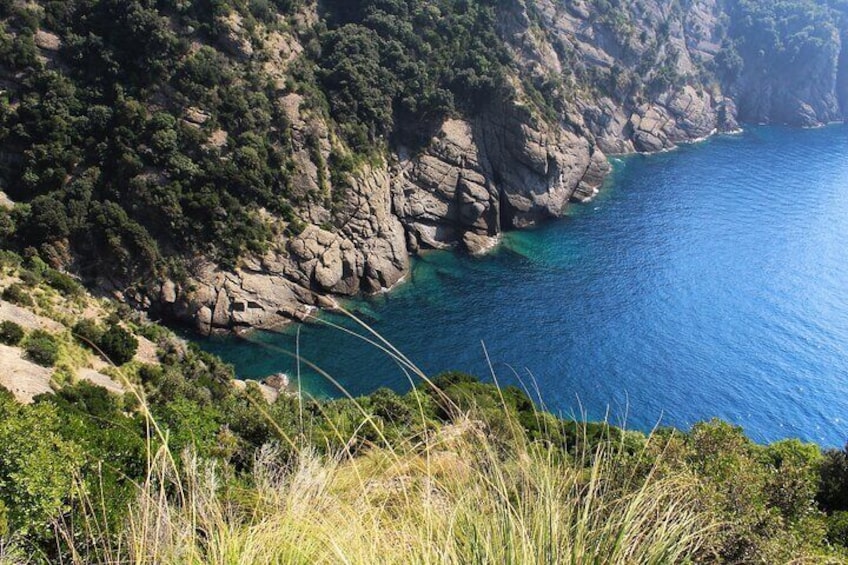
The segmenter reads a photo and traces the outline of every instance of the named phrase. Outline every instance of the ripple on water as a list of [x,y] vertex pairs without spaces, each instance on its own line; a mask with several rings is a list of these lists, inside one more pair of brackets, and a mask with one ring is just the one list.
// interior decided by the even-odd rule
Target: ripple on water
[[[453,368],[488,375],[480,341],[484,342],[502,382],[519,383],[510,366],[530,388],[534,379],[549,410],[599,419],[609,413],[616,422],[626,413],[628,426],[647,430],[658,422],[685,427],[716,415],[743,425],[752,437],[763,442],[794,435],[835,447],[848,439],[848,193],[848,127],[815,129],[753,128],[738,136],[720,137],[667,154],[616,159],[612,182],[591,205],[573,207],[565,219],[527,232],[507,234],[501,247],[483,259],[436,252],[417,261],[408,281],[393,292],[354,304],[375,328],[429,373]],[[300,332],[303,356],[316,361],[356,395],[381,386],[409,388],[405,374],[372,347],[325,328],[306,327]],[[242,377],[259,377],[281,370],[295,372],[290,358],[261,347],[223,339],[201,343],[235,364]],[[293,351],[294,331],[257,335],[253,338]],[[314,375],[304,374],[306,388],[317,394],[334,393]]]

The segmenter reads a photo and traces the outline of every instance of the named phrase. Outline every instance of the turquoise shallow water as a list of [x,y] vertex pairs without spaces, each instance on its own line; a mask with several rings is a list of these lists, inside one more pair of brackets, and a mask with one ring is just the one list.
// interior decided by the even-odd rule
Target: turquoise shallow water
[[[794,436],[840,447],[848,438],[848,126],[836,126],[815,130],[753,128],[740,135],[719,137],[669,153],[616,160],[616,173],[594,203],[572,207],[566,218],[534,230],[508,234],[500,248],[482,259],[444,252],[429,254],[416,262],[408,281],[391,293],[353,303],[364,318],[429,374],[452,368],[488,375],[481,343],[485,343],[501,383],[535,380],[548,409],[568,415],[583,414],[646,430],[658,423],[683,427],[715,415],[741,425],[758,442]],[[383,386],[404,390],[410,386],[405,374],[379,350],[327,327],[303,326],[300,339],[301,354],[327,371],[355,395]],[[282,333],[256,333],[250,337],[259,345],[227,338],[200,342],[235,365],[241,377],[261,377],[275,371],[295,372],[294,362],[276,348],[295,351],[294,326]],[[333,386],[304,370],[303,386],[314,394],[334,394]]]

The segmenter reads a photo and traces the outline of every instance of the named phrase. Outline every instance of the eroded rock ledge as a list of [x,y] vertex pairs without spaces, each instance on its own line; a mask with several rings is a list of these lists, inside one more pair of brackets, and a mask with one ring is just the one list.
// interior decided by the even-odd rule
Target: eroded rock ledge
[[[140,305],[193,324],[200,332],[272,327],[308,317],[314,308],[332,304],[332,297],[377,292],[394,286],[409,270],[409,256],[430,249],[457,249],[479,254],[494,246],[503,232],[561,216],[569,202],[591,200],[610,171],[607,155],[662,151],[721,132],[738,130],[738,119],[812,125],[843,118],[848,80],[841,36],[834,34],[831,46],[816,54],[798,75],[777,85],[754,65],[731,84],[719,84],[700,75],[721,50],[724,5],[716,0],[696,0],[683,12],[666,0],[646,0],[631,6],[630,34],[614,33],[589,2],[534,1],[532,9],[524,2],[515,2],[498,14],[512,59],[509,80],[515,96],[493,101],[473,118],[444,120],[423,148],[393,147],[383,162],[360,166],[340,200],[331,203],[327,184],[333,141],[332,128],[321,116],[304,107],[298,94],[287,94],[280,101],[292,125],[293,185],[310,199],[297,213],[308,225],[295,237],[280,236],[273,251],[244,261],[239,269],[227,273],[199,259],[186,283],[154,283]],[[566,77],[546,99],[555,103],[545,108],[532,84],[545,84],[550,77]],[[636,78],[655,86],[629,90],[618,83]],[[659,82],[656,77],[667,71],[681,79],[675,84]],[[293,38],[287,38],[292,53],[300,49]],[[608,86],[586,89],[596,83]]]
[[150,305],[160,313],[193,323],[199,332],[277,327],[291,320],[305,320],[315,308],[330,305],[327,295],[348,296],[382,291],[396,285],[408,272],[410,255],[429,249],[460,249],[473,254],[490,250],[503,232],[561,216],[570,202],[586,201],[594,197],[610,169],[604,149],[611,152],[655,151],[736,127],[731,103],[685,89],[665,102],[642,106],[625,119],[620,110],[600,128],[594,121],[603,110],[593,106],[552,128],[520,102],[497,106],[474,120],[446,120],[423,152],[414,156],[401,147],[394,162],[365,167],[355,175],[339,216],[341,224],[330,229],[310,224],[298,236],[288,239],[283,248],[246,261],[236,271],[222,271],[209,262],[197,261],[188,285],[164,281]]

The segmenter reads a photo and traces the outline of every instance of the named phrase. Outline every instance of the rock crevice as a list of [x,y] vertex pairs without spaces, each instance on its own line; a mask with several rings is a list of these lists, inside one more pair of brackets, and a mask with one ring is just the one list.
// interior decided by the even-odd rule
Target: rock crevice
[[[201,331],[280,325],[287,320],[307,318],[314,308],[334,302],[326,297],[378,292],[399,283],[409,271],[409,256],[426,250],[455,248],[479,254],[493,247],[503,231],[522,228],[562,215],[569,202],[585,202],[594,197],[610,170],[607,155],[663,151],[716,133],[738,130],[740,120],[814,125],[842,118],[848,103],[848,59],[842,49],[845,37],[835,30],[828,44],[807,61],[802,72],[780,81],[751,64],[731,81],[721,82],[707,71],[725,48],[727,6],[719,0],[693,0],[683,12],[670,0],[645,0],[627,7],[626,21],[609,17],[590,2],[513,1],[497,14],[510,57],[509,95],[494,97],[473,116],[449,118],[432,128],[432,138],[421,147],[390,146],[382,162],[362,165],[340,186],[329,186],[331,156],[339,144],[327,119],[305,108],[299,94],[287,94],[279,101],[291,124],[294,190],[308,197],[297,212],[306,225],[297,235],[281,237],[271,252],[243,261],[240,268],[228,273],[200,260],[187,283],[162,283],[154,301],[182,320],[192,320]],[[226,46],[243,57],[249,55],[234,35]],[[285,38],[288,54],[303,51],[292,38]],[[236,36],[239,22],[230,22]]]

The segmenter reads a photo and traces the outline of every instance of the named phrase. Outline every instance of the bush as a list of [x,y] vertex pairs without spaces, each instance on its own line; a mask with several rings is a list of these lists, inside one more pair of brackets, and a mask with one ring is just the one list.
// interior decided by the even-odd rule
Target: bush
[[821,508],[828,513],[840,511],[848,511],[848,445],[844,450],[829,450],[824,453],[824,460],[819,469],[819,476],[817,500]]
[[0,343],[12,346],[17,345],[20,343],[24,336],[24,329],[18,324],[11,321],[3,321],[0,325]]
[[22,269],[19,274],[19,277],[24,285],[28,287],[33,287],[37,286],[41,283],[42,279],[42,274],[36,271],[29,269]]
[[49,286],[60,292],[62,295],[70,297],[74,296],[78,296],[82,294],[82,286],[75,279],[68,275],[54,269],[48,269],[45,274],[45,280]]
[[106,356],[117,365],[121,365],[131,360],[134,356],[138,347],[138,340],[129,332],[123,328],[117,325],[111,325],[103,334],[100,339],[98,345]]
[[137,333],[152,342],[157,343],[168,337],[169,333],[165,328],[156,324],[148,323],[143,323],[137,328]]
[[840,511],[835,513],[827,518],[828,540],[832,543],[848,547],[848,512],[844,511]]
[[0,250],[0,270],[9,268],[9,269],[19,269],[22,263],[22,258],[17,254],[12,251],[6,250]]
[[410,425],[413,421],[414,414],[410,408],[399,395],[390,389],[382,387],[376,390],[370,396],[373,414],[381,418],[387,422],[406,425]]
[[7,301],[22,306],[33,306],[34,302],[31,295],[23,285],[19,283],[14,283],[2,291],[2,298]]
[[74,325],[72,331],[75,337],[81,340],[85,346],[97,345],[99,342],[103,333],[95,321],[88,319],[82,319]]
[[31,360],[38,364],[47,367],[53,367],[59,358],[59,346],[55,337],[48,333],[42,330],[35,330],[29,337],[26,342],[25,349],[27,354]]

